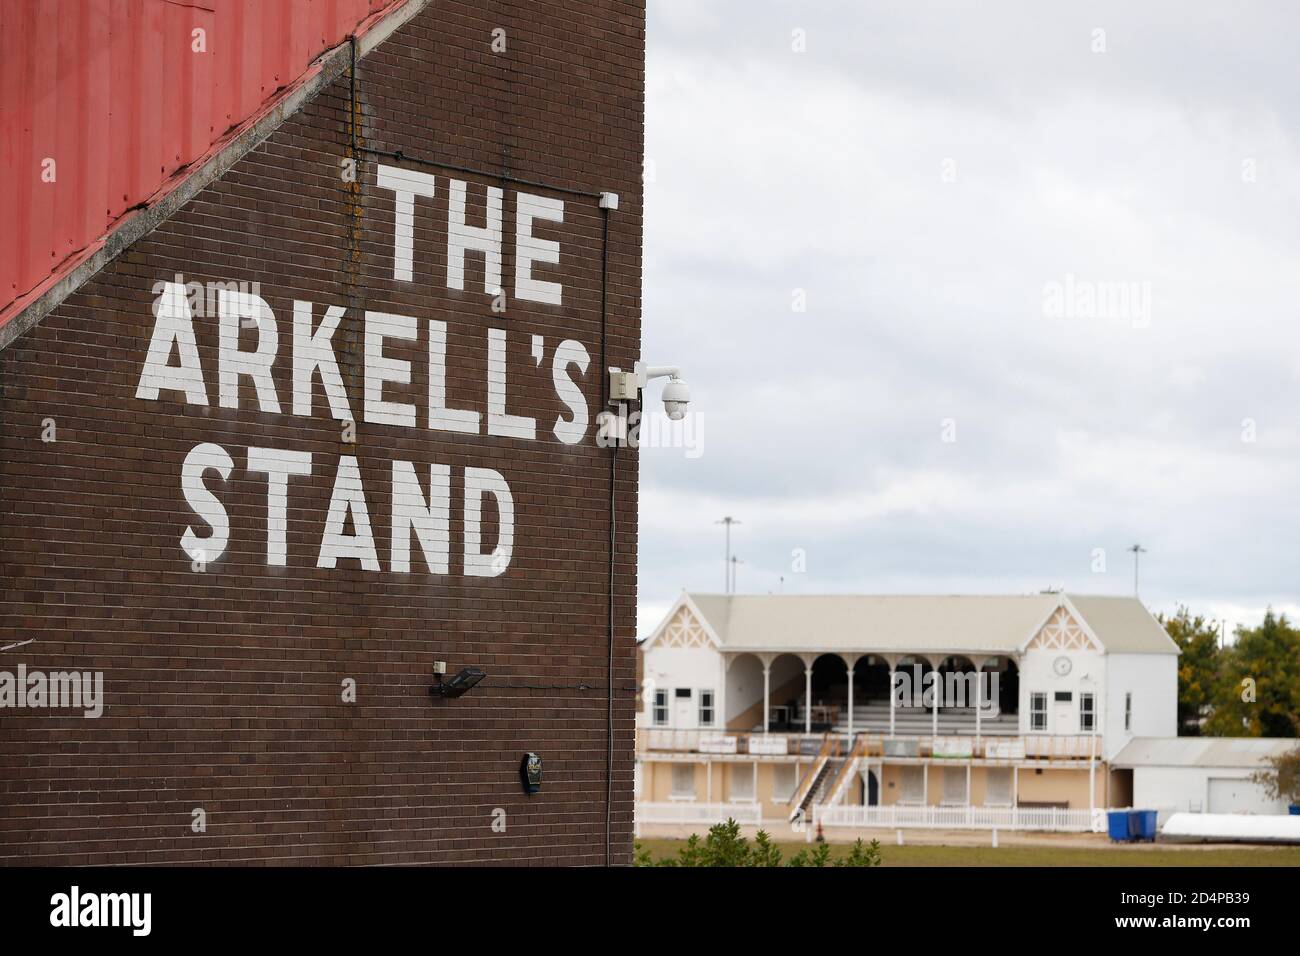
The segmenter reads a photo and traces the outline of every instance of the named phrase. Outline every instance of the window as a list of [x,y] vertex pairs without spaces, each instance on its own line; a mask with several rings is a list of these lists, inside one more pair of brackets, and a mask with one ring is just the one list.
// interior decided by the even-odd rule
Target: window
[[695,799],[695,765],[688,763],[673,763],[672,768],[671,797],[675,799]]
[[1031,693],[1030,722],[1030,730],[1035,731],[1045,731],[1047,727],[1047,694],[1042,692]]
[[964,806],[968,804],[967,778],[967,771],[965,767],[947,766],[942,768],[943,785],[942,806]]
[[668,717],[667,690],[657,690],[654,692],[653,721],[654,724],[660,726],[666,725],[668,721]]
[[772,803],[787,803],[793,798],[797,782],[796,766],[792,763],[773,764],[773,782]]
[[754,770],[755,764],[730,764],[730,787],[729,799],[734,802],[741,801],[749,802],[754,800]]
[[986,771],[986,791],[984,805],[990,807],[1011,807],[1013,802],[1013,770],[1008,767],[988,767]]
[[701,690],[699,696],[699,722],[700,726],[712,726],[714,722],[714,695],[712,690]]
[[688,688],[679,688],[675,690],[675,697],[679,699],[689,699],[691,696],[691,690]]
[[1132,719],[1132,693],[1127,691],[1125,695],[1124,714],[1124,730],[1127,732],[1131,731]]
[[1080,732],[1090,733],[1095,730],[1095,718],[1094,693],[1080,693]]
[[902,772],[902,793],[898,803],[909,805],[921,805],[925,799],[925,788],[924,767],[906,765],[901,768]]
[[1059,703],[1068,703],[1072,701],[1072,692],[1068,691],[1057,691],[1054,695],[1054,700]]

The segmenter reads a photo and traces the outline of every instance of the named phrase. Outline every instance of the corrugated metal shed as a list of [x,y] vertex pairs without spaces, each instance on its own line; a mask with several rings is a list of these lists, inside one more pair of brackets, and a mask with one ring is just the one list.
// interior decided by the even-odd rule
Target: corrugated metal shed
[[0,222],[6,235],[0,246],[0,327],[115,229],[132,210],[144,206],[307,74],[319,55],[406,0],[8,0],[0,4],[0,115],[4,120],[0,151]]
[[1265,761],[1300,747],[1300,740],[1283,738],[1139,737],[1130,741],[1113,760],[1114,766],[1123,768],[1142,767],[1157,767],[1238,768],[1260,769]]

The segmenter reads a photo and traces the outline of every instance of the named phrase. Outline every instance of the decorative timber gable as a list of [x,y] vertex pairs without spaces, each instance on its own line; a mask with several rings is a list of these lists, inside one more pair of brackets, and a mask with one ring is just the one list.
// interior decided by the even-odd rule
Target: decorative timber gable
[[696,615],[684,604],[671,616],[655,642],[656,647],[671,648],[707,648],[713,646],[713,642]]
[[1026,649],[1080,650],[1105,651],[1100,645],[1065,607],[1059,607],[1028,644]]

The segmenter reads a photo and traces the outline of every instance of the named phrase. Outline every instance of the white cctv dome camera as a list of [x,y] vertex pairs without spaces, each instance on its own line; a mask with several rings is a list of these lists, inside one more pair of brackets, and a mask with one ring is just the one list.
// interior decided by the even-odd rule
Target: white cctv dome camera
[[613,404],[637,400],[649,381],[656,378],[667,378],[662,395],[666,415],[670,420],[679,421],[685,417],[690,400],[689,386],[680,377],[680,369],[676,366],[647,366],[638,361],[633,372],[625,372],[617,368],[609,368],[610,380],[609,400]]
[[676,376],[672,376],[663,388],[662,398],[666,415],[670,420],[679,421],[685,417],[690,399],[690,392],[688,384]]

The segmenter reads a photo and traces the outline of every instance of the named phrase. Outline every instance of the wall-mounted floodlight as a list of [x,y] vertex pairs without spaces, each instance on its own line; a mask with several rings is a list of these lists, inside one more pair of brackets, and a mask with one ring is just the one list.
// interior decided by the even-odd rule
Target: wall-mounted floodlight
[[665,377],[669,378],[663,389],[662,398],[667,417],[675,422],[684,418],[690,401],[689,385],[680,377],[680,369],[675,366],[647,366],[637,361],[633,371],[625,372],[617,368],[610,368],[610,401],[615,404],[624,401],[635,400],[651,379]]
[[542,778],[542,757],[536,753],[530,752],[524,754],[520,768],[521,778],[525,794],[532,795],[540,790]]
[[442,676],[445,672],[445,662],[435,662],[435,683],[429,689],[430,695],[435,697],[450,698],[457,698],[463,695],[483,679],[487,675],[482,669],[473,667],[461,669],[458,673],[445,682]]

